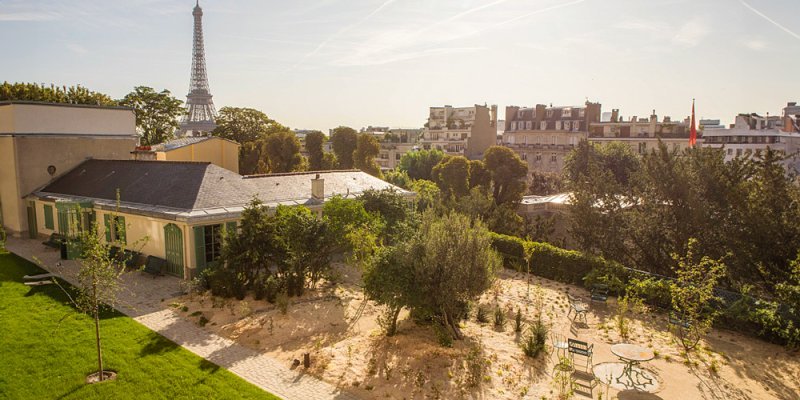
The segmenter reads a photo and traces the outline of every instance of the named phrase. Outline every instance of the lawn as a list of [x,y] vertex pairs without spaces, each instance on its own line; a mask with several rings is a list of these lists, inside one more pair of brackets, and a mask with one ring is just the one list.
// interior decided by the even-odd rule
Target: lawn
[[101,322],[104,358],[104,368],[118,372],[118,380],[89,385],[83,383],[86,376],[97,368],[94,338],[94,327],[91,319],[76,312],[60,289],[54,285],[30,288],[22,284],[23,275],[45,272],[33,264],[15,255],[0,250],[0,398],[21,399],[71,399],[222,398],[277,399],[226,370],[195,355],[116,311],[105,314]]

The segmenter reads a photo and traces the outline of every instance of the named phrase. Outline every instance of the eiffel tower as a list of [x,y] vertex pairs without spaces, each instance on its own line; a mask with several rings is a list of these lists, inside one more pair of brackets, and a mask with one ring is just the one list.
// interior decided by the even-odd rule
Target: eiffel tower
[[190,88],[186,103],[187,113],[182,119],[178,136],[201,136],[208,135],[216,126],[214,120],[217,115],[209,88],[206,68],[202,26],[202,17],[203,13],[198,0],[192,12],[194,19],[193,54]]

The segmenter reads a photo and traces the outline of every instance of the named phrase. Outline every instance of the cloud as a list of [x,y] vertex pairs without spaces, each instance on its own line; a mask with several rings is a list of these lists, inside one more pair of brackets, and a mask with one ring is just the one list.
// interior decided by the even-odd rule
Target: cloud
[[797,33],[787,28],[769,17],[753,7],[747,3],[743,0],[740,0],[741,4],[757,15],[764,19],[773,25],[787,33],[800,41],[800,34]]
[[764,41],[757,39],[747,39],[742,42],[743,45],[748,48],[752,50],[759,51],[764,49],[767,47],[767,43]]
[[75,53],[83,55],[88,53],[88,50],[84,47],[78,44],[74,43],[70,43],[66,45],[66,48]]
[[40,12],[36,11],[24,12],[4,12],[0,11],[0,21],[4,21],[8,22],[13,21],[21,21],[25,22],[38,21],[47,21],[59,19],[61,18],[61,15],[50,12]]
[[673,44],[682,45],[690,47],[697,46],[711,31],[709,27],[704,22],[698,18],[694,18],[681,26],[671,40]]

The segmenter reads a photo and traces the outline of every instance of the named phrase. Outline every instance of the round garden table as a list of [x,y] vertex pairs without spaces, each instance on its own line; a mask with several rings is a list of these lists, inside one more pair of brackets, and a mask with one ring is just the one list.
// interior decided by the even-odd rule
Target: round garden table
[[647,384],[653,384],[653,379],[645,374],[640,368],[634,368],[641,363],[652,360],[655,356],[653,351],[645,347],[633,344],[626,343],[616,344],[611,346],[611,352],[619,358],[625,365],[622,374],[616,378],[617,383],[627,384],[620,379],[626,376],[634,388],[638,385],[645,385],[641,382],[646,380]]

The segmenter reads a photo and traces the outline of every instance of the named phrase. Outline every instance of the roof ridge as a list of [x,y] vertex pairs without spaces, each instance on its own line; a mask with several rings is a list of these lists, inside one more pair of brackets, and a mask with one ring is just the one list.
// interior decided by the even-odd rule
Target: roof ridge
[[334,170],[312,171],[301,171],[282,173],[252,174],[254,175],[244,175],[243,179],[270,177],[288,176],[299,175],[323,174],[330,173],[353,172],[362,172],[358,169],[350,169],[348,170]]
[[111,159],[87,158],[84,162],[92,161],[113,162],[118,162],[141,163],[150,163],[173,164],[193,164],[212,165],[212,163],[208,161],[191,161],[169,160],[144,160],[122,159]]

